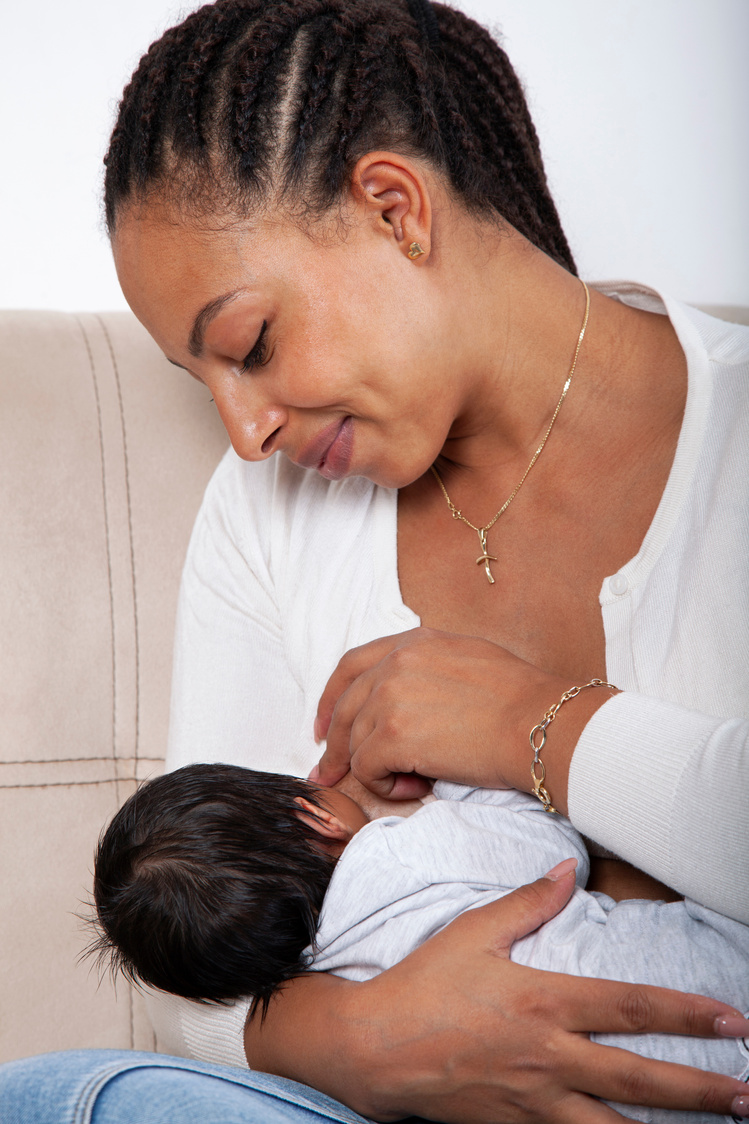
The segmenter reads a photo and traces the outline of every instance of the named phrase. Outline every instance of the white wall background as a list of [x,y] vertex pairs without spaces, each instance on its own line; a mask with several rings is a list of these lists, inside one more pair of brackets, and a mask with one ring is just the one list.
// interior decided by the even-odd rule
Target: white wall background
[[[745,0],[458,0],[467,12],[501,31],[509,55],[525,83],[553,189],[572,246],[584,277],[634,277],[694,303],[749,304],[749,3]],[[101,161],[121,88],[150,41],[190,8],[165,0],[40,0],[34,5],[8,1],[3,14],[0,50],[0,306],[93,309],[124,307],[101,226],[99,204]]]

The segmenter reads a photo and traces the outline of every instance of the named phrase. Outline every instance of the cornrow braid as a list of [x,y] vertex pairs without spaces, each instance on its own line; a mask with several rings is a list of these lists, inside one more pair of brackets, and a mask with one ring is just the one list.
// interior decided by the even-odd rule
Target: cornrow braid
[[430,0],[407,0],[409,9],[414,19],[420,27],[424,37],[431,47],[435,48],[439,43],[440,39],[439,26]]
[[510,190],[504,192],[506,201],[501,212],[505,218],[532,242],[575,272],[572,256],[547,184],[538,139],[521,86],[505,53],[487,31],[447,6],[440,6],[442,40],[451,70],[461,74],[462,81],[456,86],[456,96],[460,99],[463,119],[472,120],[483,158],[478,166],[482,170],[494,167]]
[[342,198],[357,160],[369,150],[388,149],[428,161],[469,210],[488,219],[505,219],[530,241],[574,273],[574,262],[547,184],[540,149],[521,86],[504,51],[485,29],[450,5],[419,0],[218,0],[197,10],[150,47],[125,90],[105,162],[105,210],[110,233],[114,233],[119,212],[127,204],[157,193],[178,206],[209,214],[224,208],[239,214],[282,203],[293,213],[321,216]]

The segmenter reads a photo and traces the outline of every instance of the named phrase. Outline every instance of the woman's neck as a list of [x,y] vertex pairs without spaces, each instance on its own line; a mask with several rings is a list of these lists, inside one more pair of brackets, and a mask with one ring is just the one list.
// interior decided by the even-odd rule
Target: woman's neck
[[[468,341],[464,357],[464,393],[437,466],[447,483],[467,496],[493,496],[486,509],[472,509],[472,518],[490,520],[497,496],[518,482],[545,433],[570,372],[587,304],[583,283],[511,231],[498,237],[494,251],[456,264],[462,307],[472,310],[462,336]],[[678,431],[686,393],[686,371],[681,350],[668,318],[633,309],[592,290],[588,324],[571,385],[555,424],[554,444],[576,452],[589,447],[593,459],[614,436],[631,449],[633,442],[649,444],[665,431]]]

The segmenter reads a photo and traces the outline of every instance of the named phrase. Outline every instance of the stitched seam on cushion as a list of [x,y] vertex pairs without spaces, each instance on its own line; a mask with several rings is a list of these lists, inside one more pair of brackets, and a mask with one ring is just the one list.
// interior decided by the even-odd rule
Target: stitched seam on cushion
[[[96,371],[88,334],[80,317],[76,317],[83,336],[91,370],[96,405],[101,465],[101,475],[103,499],[107,564],[110,606],[110,621],[112,658],[112,761],[116,760],[117,677],[113,585],[108,505],[107,498],[103,432],[100,399]],[[115,780],[116,803],[120,803],[119,783]],[[20,785],[11,787],[37,787],[39,786]]]
[[[63,763],[95,762],[106,761],[111,761],[112,757],[86,757],[64,758],[27,759],[17,760],[0,760],[0,769],[6,765],[39,764],[53,765]],[[163,758],[137,758],[133,755],[131,760],[135,760],[139,763],[148,761],[159,762],[163,761]],[[120,758],[119,762],[128,758]]]
[[137,763],[139,752],[140,722],[139,626],[137,588],[136,581],[132,514],[128,450],[124,410],[119,369],[114,349],[108,329],[102,317],[97,314],[97,319],[101,326],[106,339],[114,372],[119,405],[124,458],[126,498],[130,554],[131,577],[133,597],[135,653],[135,751],[134,756]]
[[133,777],[127,778],[119,778],[113,777],[108,779],[84,781],[54,782],[50,782],[6,785],[0,783],[0,791],[15,789],[33,789],[53,787],[74,787],[107,784],[115,784],[117,796],[119,800],[119,784],[121,780],[130,780],[134,781],[138,778]]
[[[138,761],[140,728],[139,719],[140,715],[139,632],[137,589],[135,571],[132,513],[130,485],[129,461],[122,391],[118,365],[109,331],[102,317],[97,314],[97,318],[106,339],[115,378],[119,407],[125,474],[125,482],[130,560],[131,581],[133,600],[133,619],[135,650],[135,735],[134,758],[136,769]],[[132,990],[128,992],[129,1004],[129,1020],[130,1048],[134,1050],[134,999]],[[119,790],[117,794],[119,804]]]

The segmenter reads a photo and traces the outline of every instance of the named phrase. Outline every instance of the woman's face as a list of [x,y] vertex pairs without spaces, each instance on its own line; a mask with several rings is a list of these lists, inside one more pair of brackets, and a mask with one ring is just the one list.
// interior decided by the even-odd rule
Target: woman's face
[[456,351],[461,328],[455,302],[446,301],[436,272],[408,259],[401,244],[371,222],[354,220],[343,236],[311,237],[288,219],[269,219],[212,230],[193,222],[174,221],[163,207],[151,203],[123,215],[113,243],[119,279],[130,306],[170,360],[185,368],[210,390],[237,454],[248,460],[261,460],[280,450],[294,462],[332,479],[359,474],[385,486],[402,487],[422,475],[438,454],[461,410],[465,388]]

